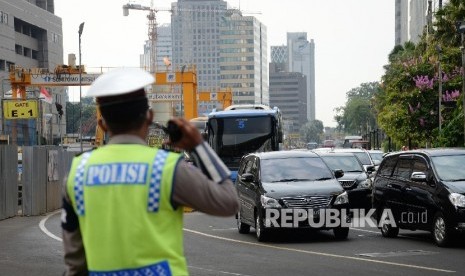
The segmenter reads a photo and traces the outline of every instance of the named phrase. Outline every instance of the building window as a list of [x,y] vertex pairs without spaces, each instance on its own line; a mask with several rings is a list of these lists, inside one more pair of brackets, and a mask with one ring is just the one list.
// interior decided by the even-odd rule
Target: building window
[[0,12],[0,23],[6,24],[7,26],[8,22],[8,14],[4,12]]
[[31,57],[31,49],[30,49],[26,47],[24,47],[23,50],[23,55],[26,57]]
[[57,43],[58,41],[58,35],[56,33],[52,33],[52,42]]
[[9,69],[15,65],[15,63],[6,61],[6,69],[9,70],[11,70]]
[[22,55],[23,53],[23,47],[20,45],[16,44],[15,46],[15,50],[16,54]]

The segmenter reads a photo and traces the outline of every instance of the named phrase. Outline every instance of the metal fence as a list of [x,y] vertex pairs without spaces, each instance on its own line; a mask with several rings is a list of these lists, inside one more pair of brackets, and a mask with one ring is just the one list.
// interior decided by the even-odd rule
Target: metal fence
[[18,210],[18,152],[16,146],[6,145],[1,145],[0,148],[0,219],[3,219],[15,216]]
[[67,175],[73,158],[77,152],[69,152],[58,146],[30,146],[21,148],[22,154],[22,158],[18,161],[18,147],[11,145],[0,145],[0,220],[13,217],[19,214],[28,216],[41,215],[61,208],[61,196],[64,179]]
[[73,157],[75,153],[65,151],[63,148],[54,146],[35,146],[33,147],[23,147],[22,154],[22,175],[21,179],[22,189],[22,214],[28,216],[35,215],[39,215],[61,208],[61,196],[63,181],[68,172]]

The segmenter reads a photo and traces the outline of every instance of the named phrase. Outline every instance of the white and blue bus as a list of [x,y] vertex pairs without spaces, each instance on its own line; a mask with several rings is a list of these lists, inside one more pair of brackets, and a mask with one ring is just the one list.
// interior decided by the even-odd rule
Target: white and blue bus
[[235,181],[240,160],[243,155],[253,152],[276,151],[280,149],[280,144],[283,140],[282,123],[282,119],[281,114],[278,108],[270,108],[268,109],[237,109],[213,112],[208,115],[207,128],[207,140],[209,144],[231,171],[233,181]]

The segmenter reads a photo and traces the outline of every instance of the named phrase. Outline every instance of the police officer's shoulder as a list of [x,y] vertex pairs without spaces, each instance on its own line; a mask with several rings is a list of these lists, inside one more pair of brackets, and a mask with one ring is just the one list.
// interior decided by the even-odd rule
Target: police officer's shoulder
[[75,155],[75,157],[78,157],[84,154],[84,153],[91,152],[97,149],[98,148],[93,148],[91,149],[90,149],[80,152]]

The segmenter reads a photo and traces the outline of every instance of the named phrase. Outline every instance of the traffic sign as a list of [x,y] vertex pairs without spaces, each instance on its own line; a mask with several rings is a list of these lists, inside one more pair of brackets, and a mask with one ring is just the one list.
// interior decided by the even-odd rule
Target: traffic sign
[[37,118],[38,114],[38,107],[37,100],[21,100],[5,99],[3,101],[4,119],[26,119]]

